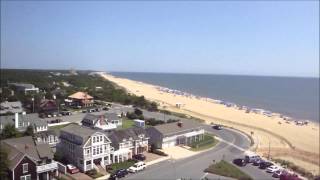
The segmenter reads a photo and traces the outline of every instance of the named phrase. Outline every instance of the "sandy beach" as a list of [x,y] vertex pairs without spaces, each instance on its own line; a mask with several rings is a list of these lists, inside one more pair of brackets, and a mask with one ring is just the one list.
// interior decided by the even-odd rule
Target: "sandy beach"
[[[257,114],[252,112],[248,113],[244,110],[240,110],[234,107],[228,107],[222,104],[216,103],[209,99],[192,96],[184,96],[160,91],[158,87],[153,85],[122,78],[118,78],[108,74],[99,73],[100,75],[109,80],[124,88],[129,92],[138,95],[143,95],[147,99],[155,101],[160,104],[160,108],[176,112],[182,113],[205,120],[206,123],[216,123],[221,124],[238,129],[252,136],[255,143],[250,149],[264,156],[268,153],[270,145],[270,153],[273,158],[281,157],[285,157],[296,164],[301,166],[315,174],[319,174],[319,124],[311,122],[307,125],[302,126],[298,126],[293,122],[287,123],[287,121],[277,116],[269,117],[262,114]],[[177,103],[181,104],[180,108],[175,107]]]

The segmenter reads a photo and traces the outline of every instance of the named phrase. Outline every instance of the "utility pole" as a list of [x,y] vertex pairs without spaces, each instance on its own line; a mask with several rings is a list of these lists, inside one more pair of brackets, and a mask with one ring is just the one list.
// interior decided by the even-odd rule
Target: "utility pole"
[[34,114],[34,95],[32,98],[33,105],[32,108],[33,106],[33,111],[32,111]]

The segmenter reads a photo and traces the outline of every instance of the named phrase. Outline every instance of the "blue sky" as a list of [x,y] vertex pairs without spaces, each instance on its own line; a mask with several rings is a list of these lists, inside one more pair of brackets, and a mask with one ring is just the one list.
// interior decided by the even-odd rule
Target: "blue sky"
[[97,1],[93,2],[85,1],[49,1],[45,2],[33,1],[22,2],[16,1],[11,2],[1,1],[1,68],[70,69],[68,68],[116,71],[162,72],[197,73],[226,74],[272,75],[281,76],[314,76],[319,77],[319,2],[315,1],[259,1],[204,1],[200,2],[192,1],[162,1],[148,2],[144,1],[130,2],[126,1],[118,2]]

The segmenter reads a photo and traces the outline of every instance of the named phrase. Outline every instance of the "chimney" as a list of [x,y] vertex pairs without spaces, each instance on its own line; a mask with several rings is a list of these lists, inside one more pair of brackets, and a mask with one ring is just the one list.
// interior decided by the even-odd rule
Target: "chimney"
[[182,122],[178,122],[177,124],[179,128],[180,126],[180,129],[183,125],[183,123]]
[[17,113],[15,113],[15,119],[14,117],[15,124],[15,128],[18,128],[19,126],[19,122],[18,124],[19,118],[19,114]]

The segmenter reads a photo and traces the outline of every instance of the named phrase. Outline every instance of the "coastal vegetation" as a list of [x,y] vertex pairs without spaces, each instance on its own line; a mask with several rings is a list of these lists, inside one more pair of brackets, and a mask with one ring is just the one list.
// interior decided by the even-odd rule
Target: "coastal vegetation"
[[305,169],[301,167],[300,167],[293,163],[289,161],[281,159],[271,159],[275,162],[280,164],[280,165],[292,170],[309,179],[316,179],[315,175],[314,175],[310,172],[309,172]]
[[[110,102],[115,102],[127,105],[131,105],[152,111],[157,111],[158,109],[157,103],[146,100],[143,96],[138,96],[127,93],[125,89],[119,87],[113,83],[97,75],[91,74],[87,71],[79,71],[77,75],[69,74],[68,71],[29,70],[1,69],[1,102],[6,100],[9,101],[15,101],[20,100],[29,111],[38,111],[40,100],[44,98],[53,99],[53,95],[55,95],[56,101],[60,104],[64,102],[64,99],[68,97],[69,95],[78,91],[83,91],[94,97],[95,99]],[[34,85],[40,89],[40,93],[30,93],[26,94],[18,91],[8,83],[29,83]]]
[[235,166],[231,164],[224,160],[222,160],[218,162],[211,165],[206,169],[205,168],[205,172],[211,173],[227,177],[229,177],[241,180],[252,180],[252,178],[248,175],[239,169]]
[[33,134],[33,128],[32,126],[28,126],[26,130],[23,132],[18,131],[13,124],[7,124],[1,132],[0,135],[0,140],[5,139],[12,138],[16,138],[26,136],[32,136]]

